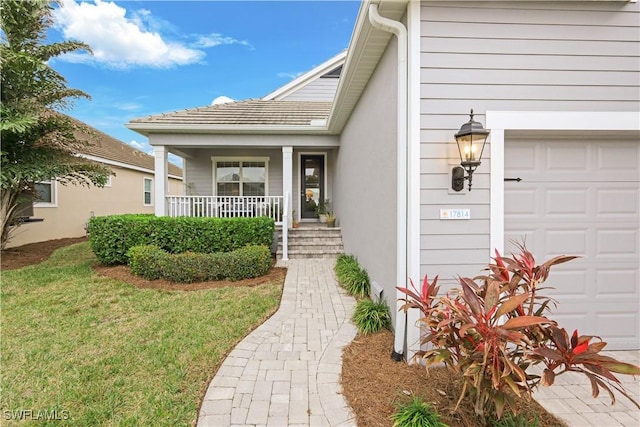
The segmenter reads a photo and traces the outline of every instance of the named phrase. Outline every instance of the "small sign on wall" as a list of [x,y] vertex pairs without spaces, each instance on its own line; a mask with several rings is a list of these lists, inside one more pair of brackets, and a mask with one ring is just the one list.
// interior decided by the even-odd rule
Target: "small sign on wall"
[[440,220],[467,220],[471,219],[470,209],[440,209]]

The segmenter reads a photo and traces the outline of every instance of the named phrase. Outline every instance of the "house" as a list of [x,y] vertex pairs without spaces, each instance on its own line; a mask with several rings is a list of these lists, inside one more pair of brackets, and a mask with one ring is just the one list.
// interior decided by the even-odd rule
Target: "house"
[[[195,201],[209,207],[208,214],[218,216],[225,197],[262,203],[268,197],[285,209],[278,223],[288,225],[292,217],[313,221],[313,213],[306,210],[306,201],[331,199],[341,230],[345,251],[355,254],[392,308],[396,355],[411,356],[418,346],[417,312],[406,315],[396,310],[397,287],[438,275],[445,288],[457,285],[456,276],[477,276],[494,255],[494,249],[507,254],[515,250],[513,241],[524,241],[540,262],[558,254],[581,255],[581,259],[555,267],[548,284],[556,288],[549,293],[560,303],[553,317],[568,329],[603,337],[612,349],[640,349],[640,5],[634,1],[544,2],[510,1],[464,2],[366,1],[362,3],[348,50],[264,98],[174,112],[132,120],[126,126],[148,137],[156,155],[156,188],[156,215],[188,214]],[[473,177],[473,188],[453,191],[451,170],[461,163],[454,135],[469,118],[470,109],[491,135]],[[194,201],[176,197],[163,185],[169,151],[185,157],[185,182],[193,191]]]
[[[78,122],[87,128],[88,132],[79,132],[76,136],[77,140],[88,141],[79,156],[107,165],[113,172],[104,188],[69,185],[63,185],[55,180],[37,183],[35,189],[37,194],[30,220],[15,229],[8,247],[60,238],[79,237],[86,235],[85,227],[90,217],[126,213],[154,213],[155,197],[153,188],[154,178],[154,158],[98,130]],[[172,194],[183,194],[182,169],[170,163],[167,172],[168,187]]]

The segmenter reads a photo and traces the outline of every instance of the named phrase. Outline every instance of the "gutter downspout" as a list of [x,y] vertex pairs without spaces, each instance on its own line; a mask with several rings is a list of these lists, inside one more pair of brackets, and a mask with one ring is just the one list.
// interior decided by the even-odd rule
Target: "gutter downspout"
[[[370,4],[369,9],[369,19],[373,27],[383,31],[393,33],[398,39],[398,66],[397,89],[398,96],[397,107],[397,193],[397,235],[396,239],[397,251],[396,266],[397,270],[396,281],[399,286],[407,287],[407,190],[407,145],[408,125],[407,102],[408,98],[407,77],[408,73],[407,60],[407,29],[402,23],[380,16],[377,4]],[[407,318],[406,314],[401,308],[402,304],[399,300],[405,296],[398,290],[396,296],[396,307],[397,311],[394,347],[391,357],[396,361],[401,361],[403,357],[406,338]]]

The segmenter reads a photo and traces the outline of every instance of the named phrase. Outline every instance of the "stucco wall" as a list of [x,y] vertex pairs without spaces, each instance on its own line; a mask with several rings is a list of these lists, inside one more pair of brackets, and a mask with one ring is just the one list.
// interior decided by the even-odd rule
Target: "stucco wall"
[[[453,135],[468,118],[469,109],[474,108],[477,120],[484,124],[486,110],[523,111],[639,111],[640,95],[640,7],[638,3],[616,2],[461,2],[443,3],[423,2],[421,6],[421,255],[422,274],[440,275],[445,281],[453,282],[456,275],[476,275],[489,260],[490,214],[490,169],[489,146],[485,149],[482,164],[473,177],[473,190],[454,194],[450,189],[450,167],[459,162]],[[439,221],[439,208],[471,208],[471,221]]]
[[[43,218],[42,222],[26,223],[16,229],[8,247],[19,246],[24,244],[68,237],[80,237],[85,235],[85,225],[91,215],[100,216],[127,213],[154,213],[154,206],[144,206],[144,178],[154,178],[152,174],[120,168],[112,168],[115,174],[111,179],[111,186],[102,188],[76,186],[70,185],[64,186],[57,183],[56,206],[46,207],[34,207],[34,218]],[[180,195],[184,194],[182,180],[169,179],[169,188],[172,194]]]
[[[350,118],[341,136],[341,146],[337,153],[334,189],[334,206],[342,233],[345,252],[354,254],[369,273],[371,279],[384,287],[384,294],[390,307],[395,307],[396,265],[396,162],[397,120],[396,116],[397,92],[396,86],[397,70],[397,42],[392,39]],[[391,310],[395,325],[395,309]]]

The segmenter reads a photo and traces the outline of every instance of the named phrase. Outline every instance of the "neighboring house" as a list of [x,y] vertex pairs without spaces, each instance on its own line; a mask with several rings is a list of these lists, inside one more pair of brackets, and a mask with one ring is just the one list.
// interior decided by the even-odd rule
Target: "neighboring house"
[[[348,51],[263,98],[133,119],[127,126],[148,137],[156,156],[156,198],[168,202],[156,204],[156,215],[190,214],[196,201],[212,216],[233,210],[228,204],[242,202],[237,210],[245,212],[247,204],[287,203],[286,215],[314,221],[314,214],[306,210],[306,200],[331,200],[341,228],[345,251],[355,254],[390,305],[396,333],[395,352],[411,356],[418,343],[417,312],[409,313],[408,319],[396,310],[397,286],[439,275],[444,287],[456,285],[456,277],[478,275],[497,250],[507,254],[514,250],[512,240],[523,241],[540,262],[558,254],[581,255],[581,259],[555,267],[548,283],[560,305],[553,317],[569,329],[603,337],[612,349],[640,349],[640,4],[626,1],[554,2],[451,2],[363,1]],[[473,177],[473,190],[452,191],[451,169],[460,163],[454,136],[472,109],[491,134],[481,163]],[[185,177],[194,199],[175,198],[162,183],[169,151],[185,157]],[[462,220],[446,220],[447,209],[460,209]]]
[[[36,184],[36,200],[33,206],[32,222],[28,222],[16,228],[8,246],[12,247],[30,243],[62,238],[86,236],[85,227],[90,217],[126,213],[154,213],[156,199],[153,190],[155,177],[153,157],[138,150],[93,128],[83,124],[90,132],[76,134],[77,139],[89,142],[79,156],[107,165],[113,172],[104,188],[70,185],[63,185],[55,180]],[[172,194],[183,194],[182,169],[170,163],[167,176],[169,189]]]

